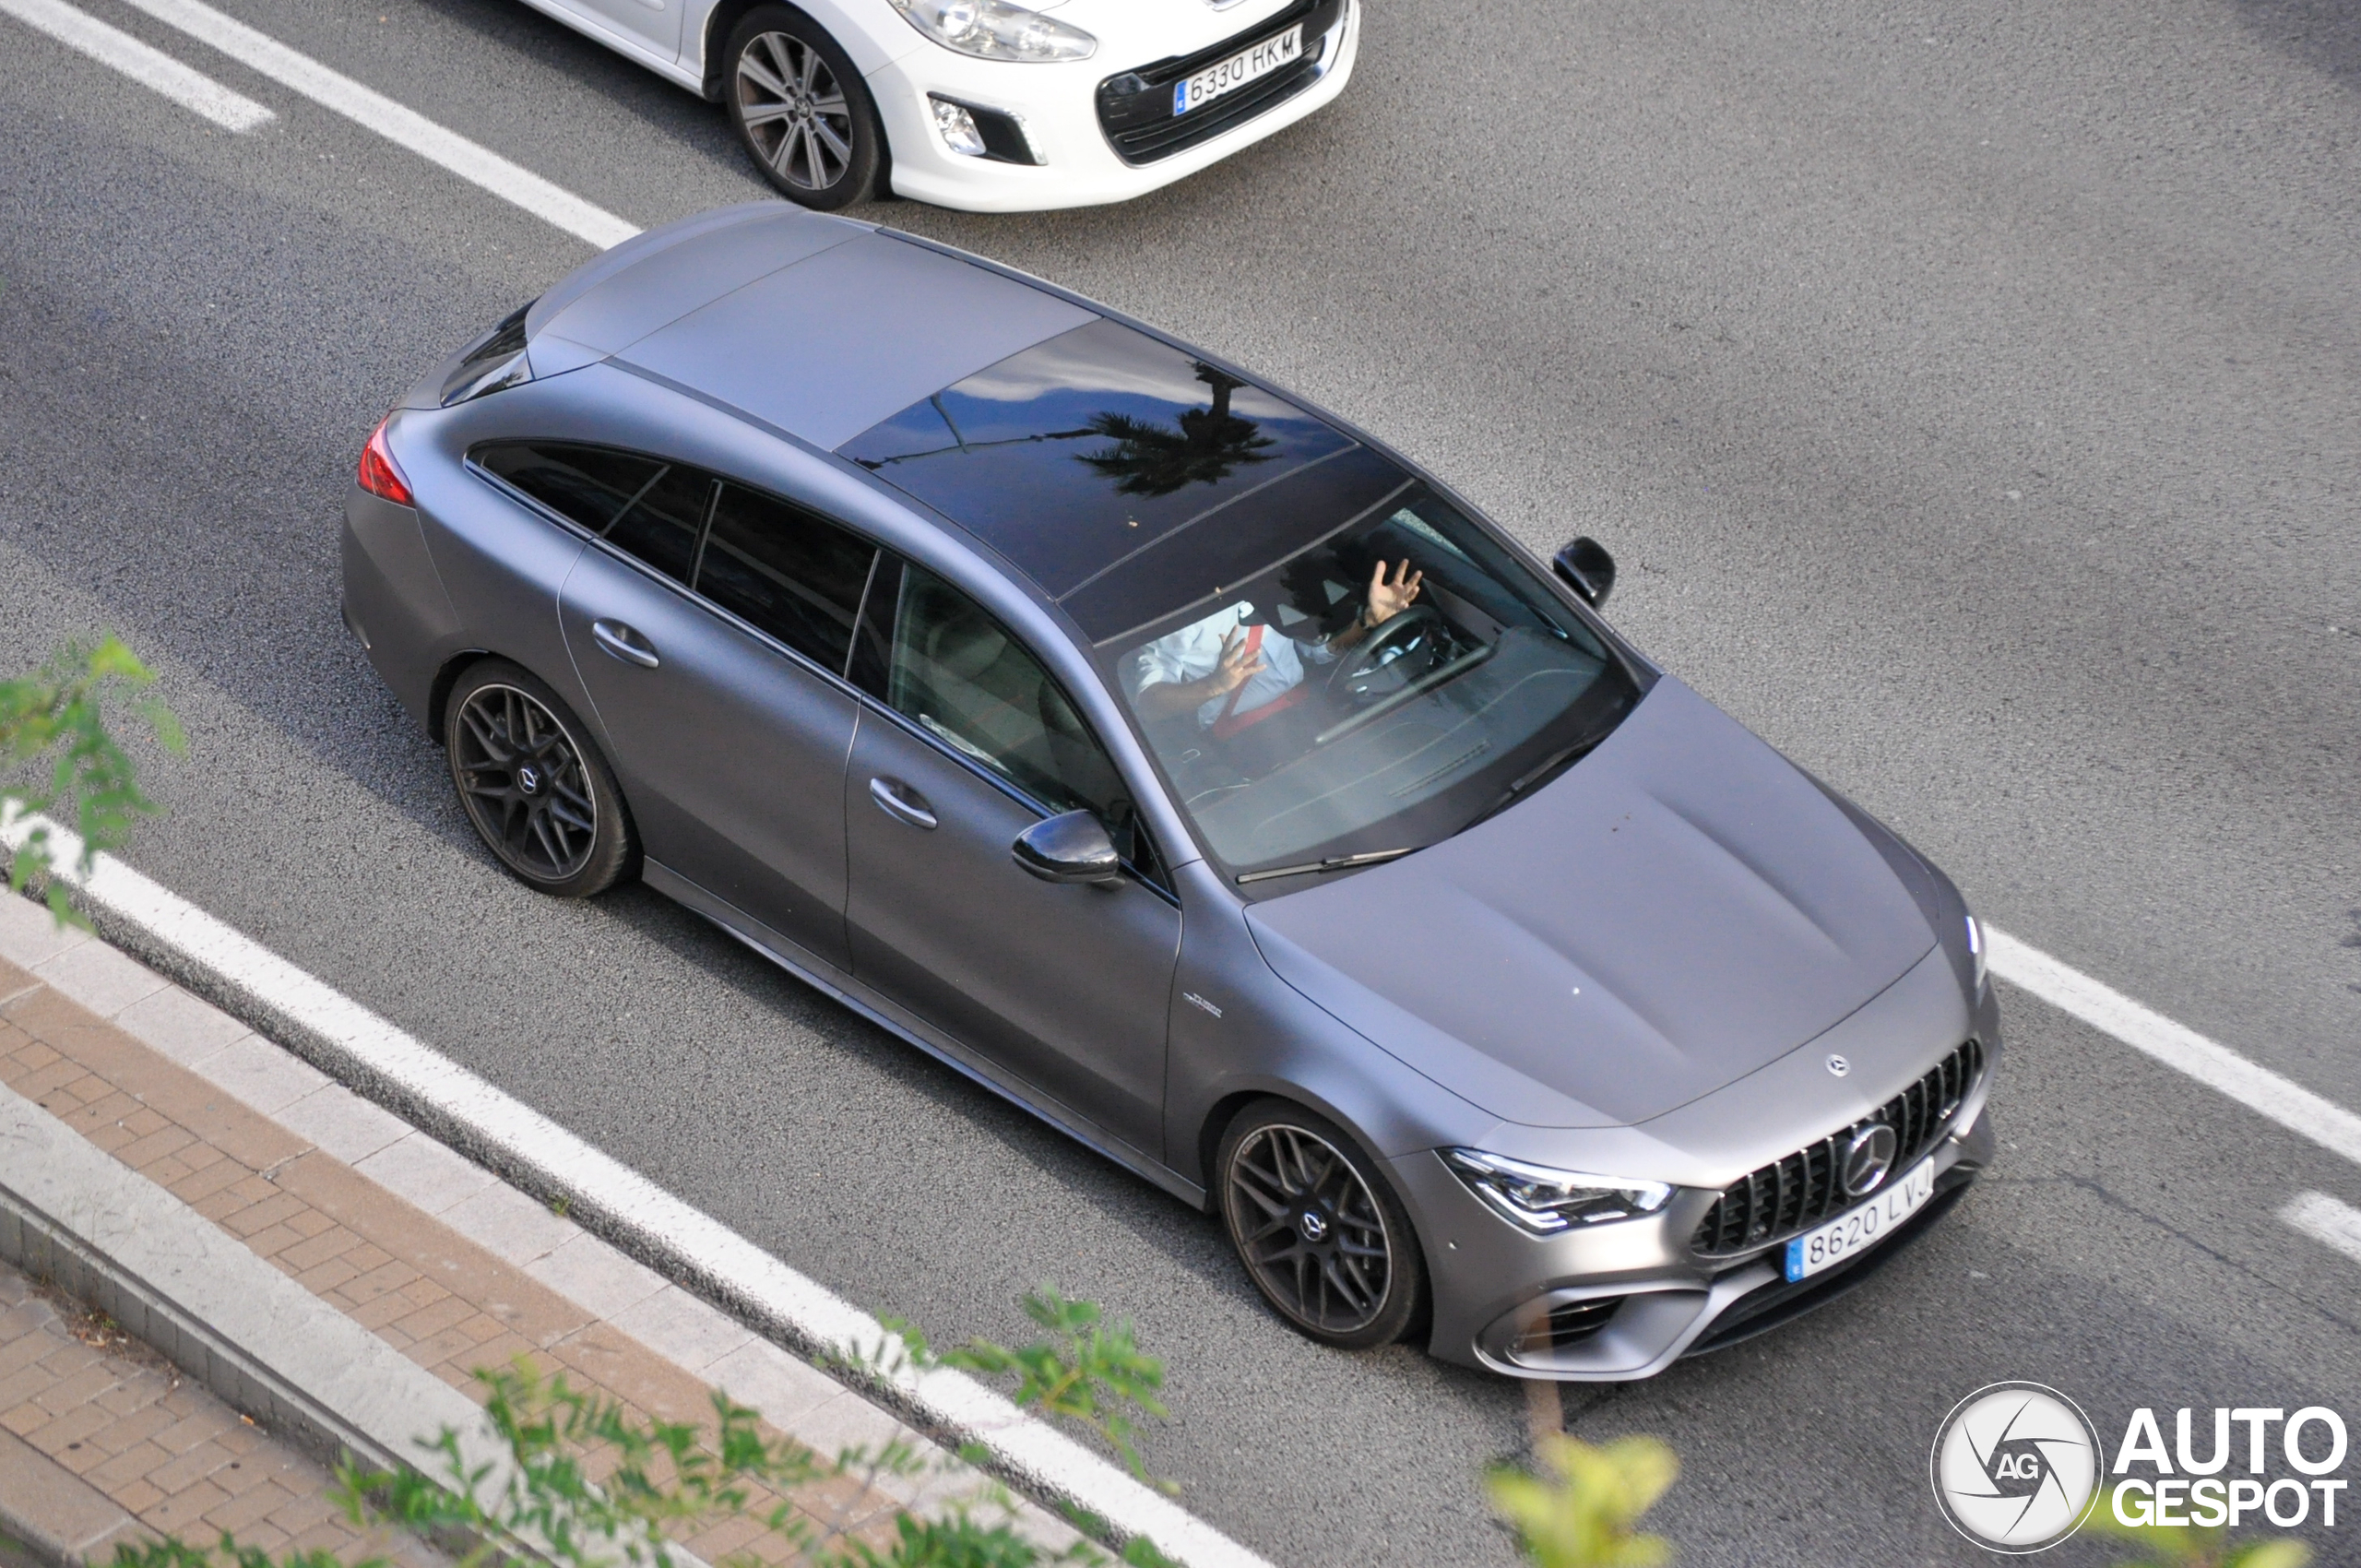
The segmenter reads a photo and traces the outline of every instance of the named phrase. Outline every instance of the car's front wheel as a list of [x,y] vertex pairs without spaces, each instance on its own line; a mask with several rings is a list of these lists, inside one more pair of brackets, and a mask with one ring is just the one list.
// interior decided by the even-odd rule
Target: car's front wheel
[[1228,1234],[1249,1275],[1266,1300],[1299,1331],[1339,1348],[1362,1348],[1397,1341],[1413,1327],[1424,1307],[1427,1282],[1423,1256],[1406,1214],[1382,1178],[1350,1137],[1323,1119],[1285,1101],[1271,1099],[1247,1107],[1225,1132],[1216,1158],[1217,1191]]
[[611,886],[630,871],[635,854],[632,828],[612,773],[563,701],[536,677],[506,660],[486,659],[466,670],[449,695],[445,710],[445,738],[451,776],[472,826],[506,870],[532,887],[560,897],[587,897]]
[[867,196],[876,183],[884,154],[884,139],[872,101],[848,57],[817,23],[785,5],[761,5],[750,11],[730,33],[724,58],[724,101],[742,141],[771,183],[790,199],[808,208],[832,211]]

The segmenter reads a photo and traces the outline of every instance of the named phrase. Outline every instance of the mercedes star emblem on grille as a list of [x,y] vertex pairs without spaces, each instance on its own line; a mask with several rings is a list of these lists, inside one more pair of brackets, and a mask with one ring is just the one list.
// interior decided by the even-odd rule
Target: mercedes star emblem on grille
[[1898,1138],[1892,1126],[1877,1122],[1857,1131],[1848,1144],[1843,1169],[1845,1192],[1853,1197],[1863,1197],[1876,1189],[1889,1173],[1898,1149]]

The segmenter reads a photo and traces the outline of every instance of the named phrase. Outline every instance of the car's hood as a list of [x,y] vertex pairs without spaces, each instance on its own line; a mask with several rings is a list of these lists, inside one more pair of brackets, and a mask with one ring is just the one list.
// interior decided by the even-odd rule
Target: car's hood
[[1477,827],[1398,861],[1251,908],[1248,921],[1278,975],[1419,1071],[1501,1119],[1541,1126],[1599,1126],[1644,1122],[1740,1078],[1827,1030],[1898,980],[1936,941],[1926,914],[1884,848],[1795,766],[1678,681],[1665,677],[1600,748],[1531,798]]

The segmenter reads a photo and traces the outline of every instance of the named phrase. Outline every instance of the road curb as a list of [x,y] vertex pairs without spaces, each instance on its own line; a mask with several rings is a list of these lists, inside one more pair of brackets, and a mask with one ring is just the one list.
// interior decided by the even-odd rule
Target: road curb
[[[508,1469],[508,1454],[475,1404],[268,1264],[172,1194],[125,1167],[15,1090],[0,1086],[0,1260],[98,1309],[238,1411],[330,1468],[347,1454],[371,1468],[414,1468],[420,1441],[451,1430],[470,1465],[490,1465],[494,1478]],[[0,1455],[0,1522],[44,1562],[70,1565],[132,1521],[120,1507],[26,1445],[21,1455]]]
[[[305,1292],[171,1194],[96,1149],[32,1103],[0,1085],[0,1260],[99,1310],[230,1405],[330,1466],[344,1450],[376,1468],[405,1463],[410,1438],[433,1432],[444,1423],[475,1425],[479,1413],[472,1404]],[[331,1365],[288,1361],[291,1348],[307,1361],[314,1347],[369,1369],[374,1415],[382,1417],[387,1396],[418,1407],[418,1418],[401,1435],[390,1436],[319,1385]]]

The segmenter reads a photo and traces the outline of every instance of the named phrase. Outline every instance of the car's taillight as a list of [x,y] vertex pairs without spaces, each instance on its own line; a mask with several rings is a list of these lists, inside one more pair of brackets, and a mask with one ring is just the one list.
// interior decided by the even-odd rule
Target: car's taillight
[[391,455],[386,441],[386,425],[391,417],[390,413],[373,433],[361,457],[358,467],[358,482],[365,491],[403,506],[416,506],[415,498]]

